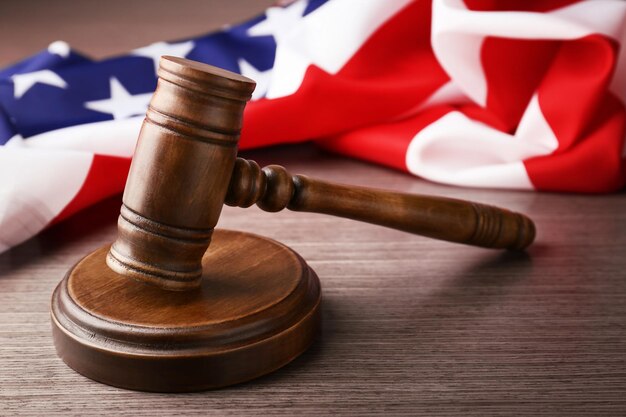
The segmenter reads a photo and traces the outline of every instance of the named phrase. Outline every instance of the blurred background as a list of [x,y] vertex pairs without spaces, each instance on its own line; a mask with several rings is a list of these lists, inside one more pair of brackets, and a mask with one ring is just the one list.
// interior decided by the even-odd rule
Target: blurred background
[[118,54],[159,41],[175,40],[203,34],[219,28],[228,23],[238,23],[262,12],[269,6],[277,2],[272,0],[183,0],[179,1],[157,0],[80,0],[0,0],[0,68],[27,57],[45,48],[53,41],[62,40],[84,55],[100,58]]

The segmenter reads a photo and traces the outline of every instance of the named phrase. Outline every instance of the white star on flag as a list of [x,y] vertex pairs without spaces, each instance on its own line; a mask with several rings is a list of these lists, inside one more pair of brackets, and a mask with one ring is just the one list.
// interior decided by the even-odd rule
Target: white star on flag
[[161,56],[166,55],[185,58],[195,46],[194,41],[187,41],[185,42],[170,44],[172,43],[160,42],[154,43],[148,46],[136,49],[131,52],[131,54],[148,58],[153,60],[155,70],[155,74],[158,69]]
[[297,26],[299,21],[302,17],[307,5],[306,1],[300,0],[286,7],[271,7],[266,10],[266,19],[249,28],[247,32],[250,36],[273,36],[277,44],[286,38],[293,29]]
[[14,97],[17,99],[21,98],[32,86],[38,83],[45,84],[62,88],[67,88],[67,83],[57,74],[50,70],[41,70],[23,74],[16,74],[11,77],[14,84]]
[[240,69],[240,73],[244,76],[248,77],[256,82],[256,87],[252,95],[251,100],[257,100],[261,98],[266,94],[269,84],[271,77],[271,68],[265,71],[261,71],[256,68],[246,60],[242,58],[238,59],[238,64]]
[[104,113],[108,113],[112,115],[114,119],[123,119],[132,116],[141,115],[145,113],[153,93],[148,93],[132,95],[127,91],[117,78],[111,76],[110,81],[111,98],[86,102],[84,104],[85,108]]
[[55,41],[50,44],[47,49],[49,53],[54,54],[56,54],[64,58],[68,57],[70,53],[70,47],[66,42],[62,41]]

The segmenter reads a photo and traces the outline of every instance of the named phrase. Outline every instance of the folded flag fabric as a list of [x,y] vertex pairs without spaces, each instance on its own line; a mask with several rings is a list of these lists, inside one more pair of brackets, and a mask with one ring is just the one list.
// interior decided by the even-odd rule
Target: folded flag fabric
[[172,42],[158,42],[117,57],[96,61],[71,49],[65,42],[53,42],[46,50],[0,71],[0,251],[14,246],[48,226],[123,189],[139,128],[156,83],[156,70],[160,55],[181,56],[239,72],[257,81],[257,90],[248,106],[240,144],[241,149],[312,140],[332,151],[396,168],[433,181],[463,186],[596,193],[620,190],[625,185],[626,55],[621,47],[626,40],[626,2],[619,0],[576,1],[568,0],[301,0],[274,7],[252,20],[204,36]]

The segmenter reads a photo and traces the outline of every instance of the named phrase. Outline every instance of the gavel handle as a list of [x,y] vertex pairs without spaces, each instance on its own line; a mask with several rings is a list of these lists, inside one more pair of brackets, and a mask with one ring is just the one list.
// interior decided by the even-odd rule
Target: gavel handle
[[264,211],[275,212],[287,208],[291,210],[328,214],[375,224],[437,239],[490,248],[503,248],[521,251],[533,242],[535,235],[535,227],[532,221],[524,215],[496,207],[467,201],[440,197],[406,194],[331,183],[313,179],[300,175],[290,175],[283,166],[271,165],[261,169],[256,162],[237,158],[226,197],[225,203],[231,206],[248,207],[255,203]]

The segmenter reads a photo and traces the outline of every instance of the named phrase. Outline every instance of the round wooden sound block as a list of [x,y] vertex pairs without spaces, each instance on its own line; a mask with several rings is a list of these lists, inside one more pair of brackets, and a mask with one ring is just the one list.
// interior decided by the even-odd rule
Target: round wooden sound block
[[203,257],[203,284],[199,289],[188,291],[168,291],[120,275],[112,271],[105,263],[108,246],[99,249],[84,258],[71,269],[53,293],[51,308],[54,340],[58,354],[68,365],[83,375],[106,384],[136,390],[164,392],[196,391],[221,387],[250,380],[278,369],[303,353],[313,341],[319,327],[321,291],[318,277],[299,255],[289,248],[268,238],[236,231],[215,230],[209,250]]

